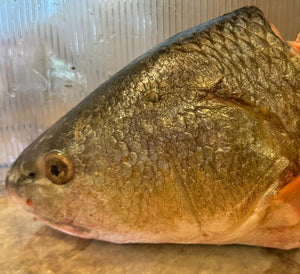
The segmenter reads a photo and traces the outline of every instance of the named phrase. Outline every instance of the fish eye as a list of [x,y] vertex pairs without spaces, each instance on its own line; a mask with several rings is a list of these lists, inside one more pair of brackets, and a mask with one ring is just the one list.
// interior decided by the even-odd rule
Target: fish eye
[[43,164],[43,170],[45,175],[52,183],[60,185],[69,182],[73,177],[73,165],[71,161],[65,156],[58,152],[52,152],[44,157]]
[[33,172],[30,172],[28,175],[29,178],[34,179],[36,176],[37,175]]

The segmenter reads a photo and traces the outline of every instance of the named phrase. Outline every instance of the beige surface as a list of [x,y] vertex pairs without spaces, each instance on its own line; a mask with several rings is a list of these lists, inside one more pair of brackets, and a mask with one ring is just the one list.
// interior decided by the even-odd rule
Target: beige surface
[[85,240],[67,235],[54,230],[33,219],[4,196],[0,200],[0,237],[1,241],[0,250],[0,273],[16,273],[20,274],[35,273],[67,273],[171,273],[258,273],[286,273],[300,273],[300,249],[285,251],[281,250],[244,246],[180,245],[165,244],[153,245],[137,244],[119,245],[93,240]]

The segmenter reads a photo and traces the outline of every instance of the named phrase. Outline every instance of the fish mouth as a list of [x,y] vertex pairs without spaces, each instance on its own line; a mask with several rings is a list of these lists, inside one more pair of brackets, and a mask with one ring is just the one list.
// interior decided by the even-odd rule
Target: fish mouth
[[[32,201],[29,197],[25,197],[25,195],[21,190],[20,192],[20,187],[23,187],[32,182],[30,181],[23,180],[28,178],[24,176],[20,176],[20,177],[16,179],[17,176],[13,174],[8,174],[5,181],[5,192],[8,197],[17,204],[22,207],[31,212]],[[22,182],[22,184],[19,183]]]

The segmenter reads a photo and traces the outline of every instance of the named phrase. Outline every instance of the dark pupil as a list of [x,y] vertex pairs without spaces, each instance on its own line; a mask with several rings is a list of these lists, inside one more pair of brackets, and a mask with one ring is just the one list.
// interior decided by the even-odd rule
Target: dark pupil
[[60,173],[60,170],[58,166],[56,165],[52,165],[51,168],[51,172],[54,176],[58,177]]
[[28,176],[31,178],[35,178],[35,173],[34,172],[30,172]]

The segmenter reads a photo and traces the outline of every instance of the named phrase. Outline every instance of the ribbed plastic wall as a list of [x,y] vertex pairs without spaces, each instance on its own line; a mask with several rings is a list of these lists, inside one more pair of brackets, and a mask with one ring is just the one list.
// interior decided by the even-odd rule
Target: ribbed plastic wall
[[22,150],[48,127],[106,79],[139,55],[174,34],[245,5],[255,5],[260,7],[266,15],[277,27],[285,39],[294,39],[300,28],[300,0],[280,0],[248,1],[238,0],[225,1],[215,0],[100,0],[25,0],[21,1],[2,0],[0,4],[0,183],[0,193],[3,187],[7,169]]

